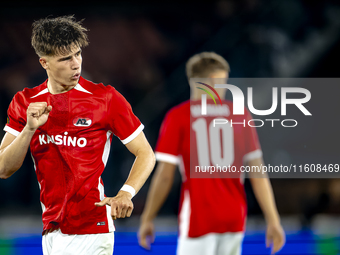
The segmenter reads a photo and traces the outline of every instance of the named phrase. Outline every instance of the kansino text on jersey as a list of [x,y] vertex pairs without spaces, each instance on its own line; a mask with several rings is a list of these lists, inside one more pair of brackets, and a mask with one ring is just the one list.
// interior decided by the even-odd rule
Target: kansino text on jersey
[[243,121],[233,121],[232,119],[228,120],[224,118],[217,118],[213,119],[213,127],[218,127],[222,125],[229,125],[232,127],[238,125],[236,126],[240,126],[247,127],[245,126],[256,127],[262,127],[265,125],[269,125],[273,127],[281,125],[283,127],[295,127],[299,124],[298,123],[295,119],[282,119],[284,120],[276,119],[267,119],[263,120],[259,119],[251,119],[247,121],[245,118]]
[[86,146],[87,144],[87,139],[83,137],[81,138],[74,137],[68,136],[68,132],[65,132],[64,135],[56,135],[55,138],[52,134],[51,136],[47,135],[39,135],[39,141],[40,145],[50,144],[51,143],[57,145],[71,146],[75,147],[79,147],[81,148]]

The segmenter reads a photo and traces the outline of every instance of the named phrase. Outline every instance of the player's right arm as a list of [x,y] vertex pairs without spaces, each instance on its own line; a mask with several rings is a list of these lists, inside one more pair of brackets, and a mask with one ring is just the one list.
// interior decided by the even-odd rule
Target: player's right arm
[[153,221],[164,202],[168,196],[174,181],[174,176],[176,168],[176,165],[171,163],[165,162],[159,162],[151,182],[150,188],[148,193],[145,207],[141,217],[141,221],[139,230],[138,234],[139,244],[146,249],[150,249],[150,241],[153,242],[154,240],[154,228]]
[[32,103],[28,106],[27,111],[27,122],[24,128],[17,137],[9,133],[6,133],[1,143],[0,148],[0,178],[5,179],[9,178],[12,175],[21,167],[25,158],[31,140],[36,130],[41,126],[46,123],[49,113],[52,109],[52,107],[48,106],[46,102],[39,102],[35,103]]

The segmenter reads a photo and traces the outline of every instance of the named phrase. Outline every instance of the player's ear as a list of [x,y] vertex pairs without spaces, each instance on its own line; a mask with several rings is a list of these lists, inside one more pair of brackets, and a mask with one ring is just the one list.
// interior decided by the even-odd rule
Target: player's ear
[[45,70],[48,69],[48,61],[46,57],[41,57],[39,60],[40,63]]

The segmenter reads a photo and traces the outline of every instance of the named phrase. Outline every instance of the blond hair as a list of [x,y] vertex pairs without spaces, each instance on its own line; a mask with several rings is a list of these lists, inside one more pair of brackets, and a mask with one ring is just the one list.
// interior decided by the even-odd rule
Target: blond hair
[[208,78],[211,73],[218,71],[226,71],[228,74],[230,71],[230,67],[227,61],[221,56],[213,52],[203,52],[193,56],[187,61],[186,66],[186,74],[188,78],[188,79],[193,78]]

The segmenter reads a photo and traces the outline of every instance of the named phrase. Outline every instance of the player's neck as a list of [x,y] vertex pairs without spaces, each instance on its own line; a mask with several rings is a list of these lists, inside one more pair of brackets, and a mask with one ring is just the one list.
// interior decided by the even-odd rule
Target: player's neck
[[[191,91],[190,100],[201,100],[203,94],[207,94],[206,93],[202,91],[202,92],[199,90],[193,90],[195,91]],[[218,93],[221,99],[223,99],[225,95],[225,93]],[[214,94],[212,94],[215,99],[218,99],[218,97]],[[209,95],[208,97],[210,98]]]
[[77,85],[64,85],[52,80],[53,79],[48,79],[47,83],[47,87],[50,93],[53,94],[59,94],[67,92],[74,88]]
[[200,100],[201,98],[201,96],[196,95],[198,94],[193,95],[195,94],[191,94],[190,99],[190,100],[195,101],[196,100]]

